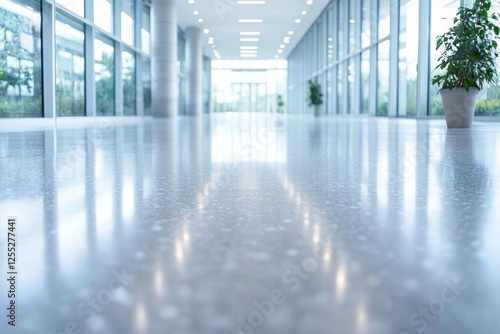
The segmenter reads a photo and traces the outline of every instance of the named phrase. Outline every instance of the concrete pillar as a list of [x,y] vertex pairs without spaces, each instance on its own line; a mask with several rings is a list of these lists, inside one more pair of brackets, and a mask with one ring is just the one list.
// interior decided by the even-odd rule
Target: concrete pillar
[[178,31],[177,24],[176,0],[152,0],[152,57],[151,61],[152,67],[152,113],[154,117],[175,117],[178,112],[178,84],[177,61],[177,35]]
[[186,57],[187,79],[186,101],[187,105],[187,115],[200,116],[203,110],[202,87],[203,59],[201,40],[202,33],[200,28],[196,27],[187,27],[185,32],[186,36]]

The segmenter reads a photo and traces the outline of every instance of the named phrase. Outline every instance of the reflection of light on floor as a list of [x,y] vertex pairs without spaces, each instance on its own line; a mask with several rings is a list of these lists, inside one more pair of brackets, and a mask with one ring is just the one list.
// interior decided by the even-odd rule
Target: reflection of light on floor
[[155,272],[154,279],[155,291],[157,295],[162,295],[164,290],[164,288],[163,279],[164,279],[162,270],[160,269],[162,268],[157,268],[157,269]]
[[356,313],[356,318],[357,326],[360,331],[360,332],[364,332],[365,326],[366,328],[367,316],[366,307],[363,301],[360,301]]
[[345,292],[346,286],[346,278],[345,265],[342,261],[339,265],[336,272],[335,283],[335,292],[336,296],[339,300],[339,301],[343,300]]
[[134,184],[130,181],[129,181],[124,185],[122,193],[122,211],[123,217],[124,219],[131,218],[134,214],[135,210],[134,191]]
[[139,333],[146,333],[147,315],[145,307],[143,303],[139,303],[136,308],[135,317],[136,321],[137,329]]

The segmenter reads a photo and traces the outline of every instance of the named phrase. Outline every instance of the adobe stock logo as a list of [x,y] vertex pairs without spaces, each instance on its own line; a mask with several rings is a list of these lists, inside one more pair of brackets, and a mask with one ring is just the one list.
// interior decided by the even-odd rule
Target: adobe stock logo
[[[420,307],[417,311],[412,313],[409,317],[409,326],[416,327],[416,333],[424,333],[427,329],[430,323],[432,323],[436,321],[440,315],[444,313],[448,305],[454,303],[459,296],[467,289],[468,285],[462,283],[456,278],[453,283],[448,280],[444,280],[445,288],[442,289],[439,297],[432,300],[427,307]],[[412,332],[406,331],[402,331],[398,334],[412,334]]]

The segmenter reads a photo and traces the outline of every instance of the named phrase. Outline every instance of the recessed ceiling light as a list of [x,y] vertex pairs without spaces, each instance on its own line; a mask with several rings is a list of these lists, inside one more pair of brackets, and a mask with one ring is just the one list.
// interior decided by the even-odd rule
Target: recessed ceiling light
[[261,19],[239,19],[239,23],[261,23],[264,21]]
[[199,18],[198,21],[200,23],[202,23],[204,20],[201,18]]
[[355,22],[355,19],[351,19],[348,21],[352,24],[356,23]]
[[313,0],[307,0],[306,3],[308,5],[312,5],[313,4]]
[[303,15],[306,15],[307,13],[308,12],[304,10],[300,13]]
[[293,35],[294,33],[294,31],[289,31],[288,33],[289,35]]
[[277,55],[276,54],[274,58],[276,59],[279,59],[279,56]]
[[295,22],[295,23],[299,23],[302,21],[300,19],[296,19]]
[[249,50],[253,50],[258,49],[258,46],[240,46],[241,51],[242,50],[244,49]]
[[217,47],[215,45],[211,45],[213,46],[211,47],[215,49]]
[[278,53],[282,53],[284,51],[282,49],[278,49],[277,51]]
[[240,32],[240,35],[245,36],[257,36],[261,34],[260,32]]
[[329,41],[331,42],[332,40],[333,42],[333,38],[329,37],[328,40]]
[[282,49],[284,49],[286,46],[283,44],[281,44],[280,47]]
[[196,11],[193,11],[194,16],[195,15],[199,15],[199,12],[195,10]]
[[194,0],[188,0],[189,5],[190,4],[194,4]]
[[240,5],[265,5],[265,0],[239,0],[238,3]]
[[259,38],[240,38],[240,41],[243,42],[258,42],[259,40]]
[[206,34],[210,33],[209,32],[209,29],[205,29],[202,31]]

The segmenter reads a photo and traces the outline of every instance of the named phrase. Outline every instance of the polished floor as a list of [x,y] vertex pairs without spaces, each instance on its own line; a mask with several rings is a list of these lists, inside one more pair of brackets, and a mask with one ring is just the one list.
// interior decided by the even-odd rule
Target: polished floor
[[[95,124],[63,126],[53,129],[0,130],[0,210],[3,222],[0,268],[6,268],[5,241],[7,216],[18,217],[18,308],[16,328],[8,327],[2,311],[0,333],[58,334],[89,333],[116,334],[358,334],[500,334],[500,123],[476,123],[472,130],[447,130],[443,120],[423,121],[367,118],[351,118],[246,114],[222,114],[197,120],[181,116],[178,120],[139,120],[120,123],[105,121]],[[1,296],[6,293],[6,280],[0,280]],[[0,308],[5,311],[6,299],[2,296]]]

